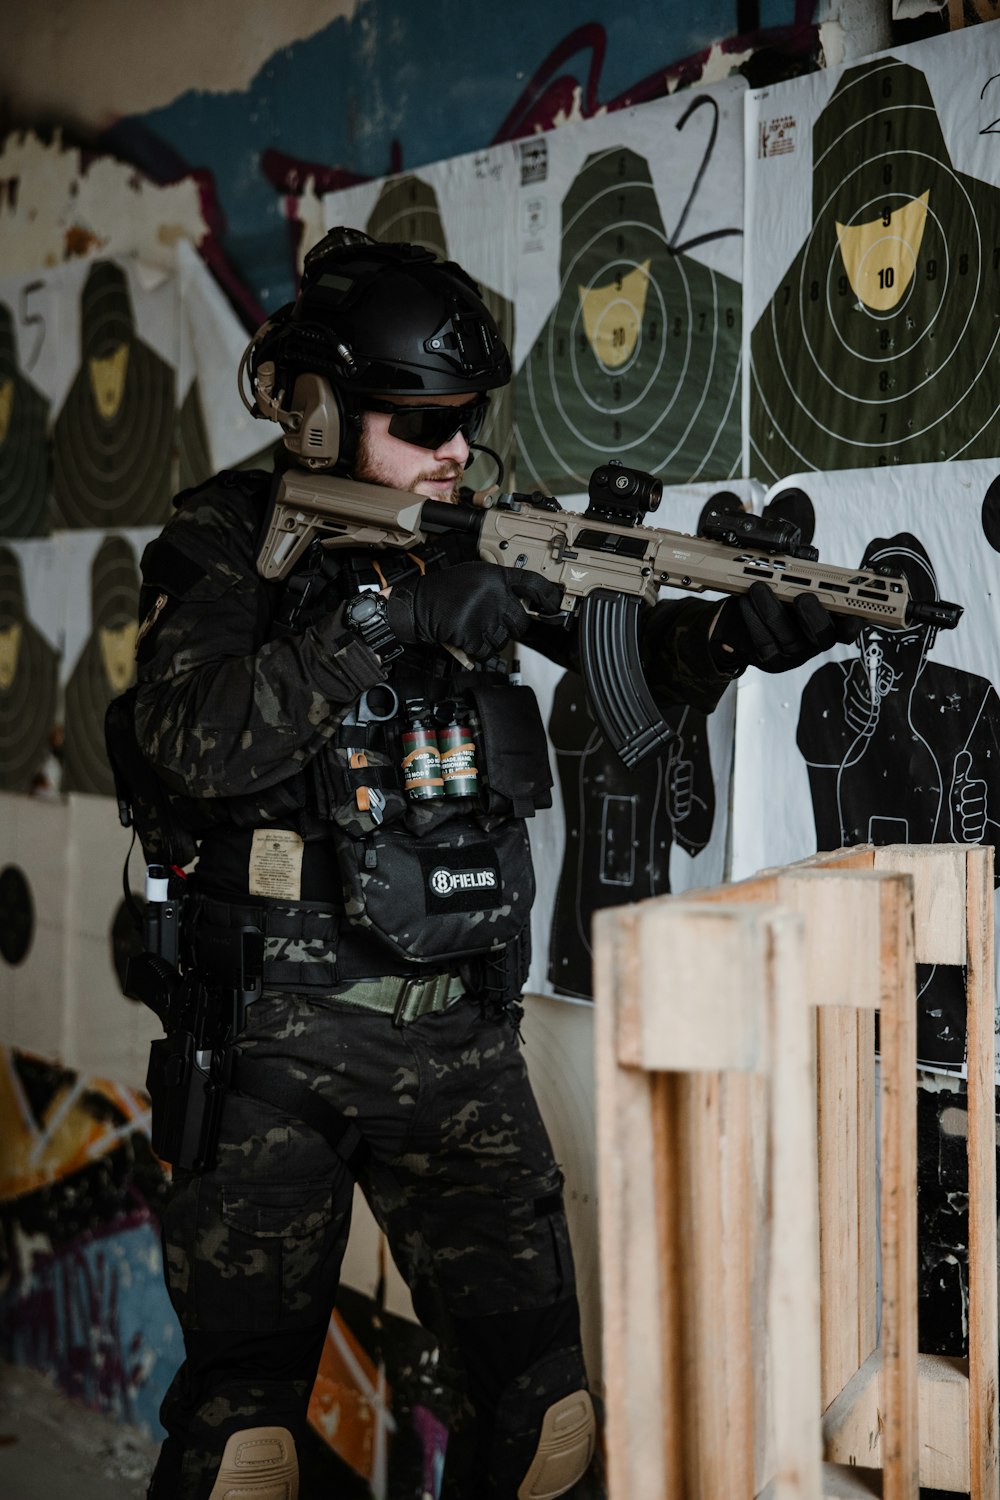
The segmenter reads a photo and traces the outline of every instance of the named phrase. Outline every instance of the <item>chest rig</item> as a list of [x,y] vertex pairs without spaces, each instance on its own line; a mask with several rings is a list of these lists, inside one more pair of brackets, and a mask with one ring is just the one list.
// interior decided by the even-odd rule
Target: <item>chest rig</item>
[[[438,965],[501,952],[524,941],[535,889],[525,819],[551,803],[551,778],[544,730],[533,692],[511,682],[506,664],[500,660],[469,670],[440,648],[409,648],[394,662],[389,677],[341,712],[328,744],[304,771],[308,834],[332,840],[342,886],[345,921],[368,932],[395,960],[418,965]],[[302,630],[316,614],[327,612],[359,589],[390,587],[419,573],[463,559],[460,551],[437,545],[412,553],[329,553],[316,546],[289,580],[275,616],[273,633]]]

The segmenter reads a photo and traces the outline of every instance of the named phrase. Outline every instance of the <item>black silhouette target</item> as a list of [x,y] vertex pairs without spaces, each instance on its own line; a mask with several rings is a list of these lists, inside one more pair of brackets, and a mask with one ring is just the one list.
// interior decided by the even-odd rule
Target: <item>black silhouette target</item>
[[[387,241],[402,241],[422,245],[444,260],[453,257],[462,263],[461,249],[449,251],[446,232],[435,188],[412,174],[389,181],[384,185],[366,226],[366,232],[376,239]],[[514,409],[512,384],[491,393],[488,415],[478,441],[498,452],[508,472],[512,461]],[[491,314],[508,349],[512,349],[514,334],[514,306],[511,300],[489,287],[480,286],[482,299]],[[490,480],[494,478],[491,465]]]
[[56,713],[58,684],[58,655],[27,617],[21,563],[13,550],[0,546],[0,791],[29,792],[48,755]]
[[88,275],[81,298],[81,365],[54,427],[55,504],[58,523],[70,528],[153,525],[167,519],[172,488],[172,457],[175,414],[174,372],[137,334],[125,272],[111,262],[97,262]]
[[1000,329],[994,312],[1000,283],[1000,191],[953,169],[925,77],[911,66],[887,58],[850,71],[817,119],[813,135],[813,222],[810,233],[751,335],[751,472],[773,479],[802,468],[831,469],[991,456],[1000,444],[1000,390],[993,375]]
[[685,254],[671,251],[645,158],[617,146],[589,157],[563,202],[560,295],[519,375],[517,418],[519,463],[536,484],[557,494],[583,490],[596,463],[610,457],[651,472],[674,484],[738,473],[740,453],[739,399],[741,287]]
[[0,957],[11,966],[17,966],[25,960],[32,946],[35,929],[35,912],[30,885],[23,871],[17,865],[7,865],[0,873]]
[[128,688],[134,679],[134,657],[139,591],[139,580],[135,554],[130,543],[120,536],[110,536],[100,545],[91,569],[91,632],[66,687],[63,790],[113,795],[115,785],[105,751],[104,718],[108,702]]
[[0,303],[0,536],[23,537],[45,534],[48,520],[50,463],[47,431],[49,402],[32,384],[20,367],[12,314],[5,304]]

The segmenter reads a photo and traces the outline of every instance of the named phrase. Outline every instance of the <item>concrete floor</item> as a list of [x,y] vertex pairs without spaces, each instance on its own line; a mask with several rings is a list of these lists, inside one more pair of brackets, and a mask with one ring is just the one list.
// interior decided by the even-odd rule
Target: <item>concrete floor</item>
[[83,1408],[62,1395],[48,1379],[30,1370],[0,1364],[0,1500],[142,1500],[158,1446],[142,1432]]

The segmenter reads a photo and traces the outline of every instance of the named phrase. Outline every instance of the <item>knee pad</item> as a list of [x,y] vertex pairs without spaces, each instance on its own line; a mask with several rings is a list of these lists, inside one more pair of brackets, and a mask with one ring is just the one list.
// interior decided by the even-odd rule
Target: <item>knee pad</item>
[[587,1389],[581,1349],[559,1349],[537,1361],[505,1389],[497,1406],[488,1463],[488,1493],[500,1500],[554,1500],[572,1487],[585,1474],[593,1456],[596,1439],[596,1422],[592,1401]]
[[518,1500],[553,1500],[567,1491],[584,1475],[592,1460],[596,1438],[596,1422],[592,1400],[587,1390],[580,1390],[558,1400],[545,1411],[534,1458],[517,1491]]
[[221,1464],[209,1500],[298,1500],[298,1468],[295,1444],[289,1429],[282,1427],[255,1427],[241,1430],[231,1435],[226,1444]]

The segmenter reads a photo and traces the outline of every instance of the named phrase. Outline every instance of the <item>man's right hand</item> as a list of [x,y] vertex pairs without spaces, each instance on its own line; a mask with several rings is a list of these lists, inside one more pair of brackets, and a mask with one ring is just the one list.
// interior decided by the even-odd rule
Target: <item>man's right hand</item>
[[426,641],[457,648],[476,660],[484,661],[501,651],[511,637],[521,639],[532,621],[521,600],[541,615],[553,615],[559,610],[562,592],[558,585],[531,571],[505,568],[483,561],[473,561],[452,566],[393,587],[387,599],[387,621],[399,640],[410,645]]

